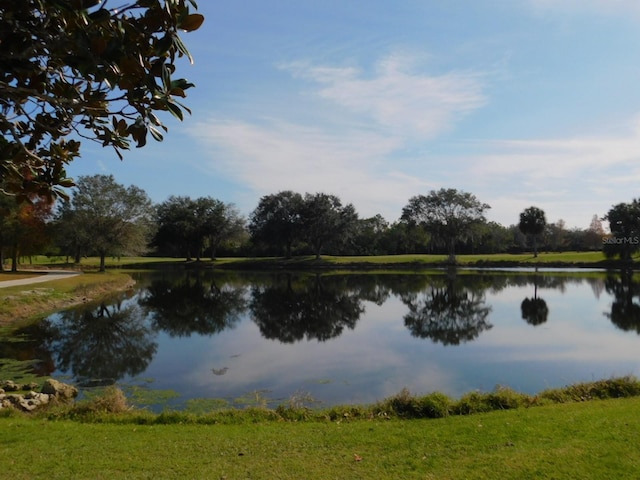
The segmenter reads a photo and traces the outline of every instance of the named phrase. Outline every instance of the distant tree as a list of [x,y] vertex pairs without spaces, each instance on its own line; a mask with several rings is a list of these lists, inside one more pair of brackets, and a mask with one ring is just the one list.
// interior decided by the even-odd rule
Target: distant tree
[[174,256],[184,256],[187,261],[191,260],[193,255],[197,255],[199,260],[200,251],[197,213],[195,203],[190,197],[182,196],[171,196],[166,200],[157,206],[155,215],[156,229],[152,244],[162,253],[167,253]]
[[156,140],[162,140],[162,132],[167,130],[155,113],[166,110],[181,120],[188,109],[178,101],[193,84],[182,78],[174,78],[177,57],[192,58],[178,34],[198,29],[204,20],[204,16],[190,11],[189,6],[197,8],[194,0],[132,0],[108,9],[109,1],[91,0],[2,0],[0,6],[0,179],[6,191],[16,194],[21,202],[33,194],[54,198],[74,183],[65,172],[65,166],[80,155],[80,139],[86,139],[114,149],[119,157],[134,142],[139,148],[145,145],[148,132]]
[[[32,255],[40,252],[49,242],[47,223],[51,216],[52,205],[47,200],[32,195],[29,202],[18,202],[16,197],[0,194],[0,251],[6,251],[11,259],[11,271],[16,272],[19,261],[19,256]],[[3,252],[0,256],[0,270],[4,269],[2,263],[5,257]]]
[[379,214],[372,217],[364,219],[358,219],[355,226],[351,249],[353,249],[353,254],[360,255],[380,255],[388,253],[384,249],[384,240],[389,228],[389,223]]
[[484,213],[491,206],[481,202],[472,194],[454,189],[443,189],[436,191],[431,191],[428,196],[420,195],[412,197],[403,209],[401,218],[411,224],[422,226],[432,237],[436,241],[445,245],[448,251],[450,263],[455,263],[455,251],[456,243],[467,239],[473,233],[473,226],[486,221]]
[[52,228],[53,241],[60,254],[73,258],[74,263],[80,263],[82,256],[88,254],[90,249],[91,237],[91,233],[83,226],[81,217],[72,205],[70,199],[64,199],[58,206]]
[[100,271],[105,271],[105,256],[136,255],[146,251],[152,230],[153,206],[151,201],[143,190],[135,186],[126,187],[117,183],[112,175],[95,175],[93,176],[83,176],[79,178],[71,199],[71,207],[77,216],[78,226],[90,240],[89,246],[100,258]]
[[250,214],[249,229],[253,242],[281,247],[284,251],[285,257],[290,258],[292,254],[292,248],[295,242],[300,240],[302,224],[302,218],[303,196],[288,189],[272,195],[263,196],[255,210]]
[[311,194],[305,194],[301,216],[302,226],[302,235],[312,247],[317,259],[319,259],[323,248],[331,244],[336,245],[346,242],[352,233],[358,219],[355,209],[352,204],[343,206],[338,196],[321,193]]
[[389,227],[385,233],[382,240],[384,251],[389,254],[421,253],[425,253],[430,243],[430,236],[424,229],[401,219],[400,221],[393,222]]
[[534,257],[538,257],[537,244],[538,236],[544,232],[546,224],[546,220],[544,211],[534,206],[532,206],[525,209],[520,215],[520,220],[518,226],[519,230],[525,235],[527,235],[532,241],[534,252]]
[[183,255],[189,261],[194,256],[199,262],[206,248],[210,248],[211,258],[215,259],[216,249],[224,242],[238,237],[244,230],[244,219],[233,205],[210,197],[201,197],[194,200],[189,197],[177,196],[172,196],[156,208],[156,232],[152,244],[162,252],[169,252],[173,255]]
[[630,261],[633,254],[637,252],[640,248],[640,199],[635,199],[628,203],[621,203],[614,206],[610,209],[605,218],[609,223],[611,233],[611,237],[607,239],[604,245],[604,253],[609,259],[618,255],[622,261]]
[[566,222],[560,218],[557,222],[546,225],[545,232],[545,237],[546,243],[549,248],[554,251],[558,251],[563,250],[566,244],[567,238]]
[[594,214],[592,218],[589,226],[585,233],[584,243],[584,247],[591,250],[598,250],[602,249],[603,241],[606,235],[601,220],[598,216]]
[[508,228],[505,227],[496,222],[492,221],[478,224],[474,227],[473,237],[474,236],[478,245],[479,252],[486,253],[499,253],[507,251],[511,244],[511,234]]
[[233,204],[227,204],[219,200],[208,197],[202,197],[195,200],[195,206],[197,229],[197,243],[201,246],[209,248],[211,260],[215,260],[217,248],[225,241],[230,241],[241,236],[244,231],[245,220]]

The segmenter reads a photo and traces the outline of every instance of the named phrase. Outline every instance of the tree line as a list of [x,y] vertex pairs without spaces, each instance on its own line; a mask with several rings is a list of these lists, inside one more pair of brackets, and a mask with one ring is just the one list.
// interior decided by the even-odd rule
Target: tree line
[[[289,258],[298,255],[388,255],[414,253],[448,254],[450,262],[455,262],[455,254],[517,253],[527,251],[572,251],[603,250],[609,256],[629,260],[640,247],[640,200],[614,205],[602,220],[595,215],[587,229],[566,229],[563,220],[548,224],[544,211],[532,205],[520,213],[519,221],[507,227],[486,219],[485,214],[491,207],[469,193],[450,188],[411,197],[397,221],[390,223],[380,215],[361,219],[353,204],[343,204],[339,197],[324,193],[302,194],[289,190],[263,196],[247,219],[232,204],[210,197],[171,196],[161,204],[154,204],[141,188],[118,184],[112,175],[81,176],[68,197],[53,204],[34,194],[27,203],[13,196],[0,194],[0,264],[11,258],[11,268],[15,270],[19,258],[37,254],[65,257],[79,263],[84,256],[95,255],[100,257],[100,268],[104,270],[105,258],[146,254],[176,257],[197,261],[205,257],[215,259],[218,254],[246,256],[281,256]],[[605,234],[601,221],[609,221],[611,234]]]

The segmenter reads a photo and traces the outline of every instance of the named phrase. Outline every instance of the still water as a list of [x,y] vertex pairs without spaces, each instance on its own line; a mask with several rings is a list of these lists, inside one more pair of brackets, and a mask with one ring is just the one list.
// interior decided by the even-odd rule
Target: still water
[[499,384],[527,393],[578,382],[625,375],[640,375],[640,284],[629,275],[601,272],[510,272],[467,271],[406,274],[252,273],[200,271],[164,271],[136,275],[137,289],[110,302],[56,313],[37,326],[19,333],[23,343],[0,344],[0,357],[37,359],[36,370],[82,386],[119,384],[140,403],[154,408],[186,408],[197,399],[218,399],[219,404],[238,406],[257,403],[272,406],[297,400],[312,406],[353,403],[371,403],[390,396],[405,388],[418,395],[438,390],[455,398],[472,390],[491,391]]

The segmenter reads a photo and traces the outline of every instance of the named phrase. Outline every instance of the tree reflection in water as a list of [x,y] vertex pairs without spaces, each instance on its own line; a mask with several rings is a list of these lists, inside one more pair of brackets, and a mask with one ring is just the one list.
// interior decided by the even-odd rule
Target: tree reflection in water
[[47,327],[50,333],[49,342],[49,349],[55,357],[58,369],[71,371],[75,379],[80,385],[90,383],[112,383],[126,375],[134,376],[144,371],[152,359],[157,349],[155,333],[145,320],[143,313],[137,304],[120,300],[119,302],[109,305],[103,303],[94,308],[73,309],[60,313],[58,319],[48,321]]
[[470,287],[463,287],[456,277],[455,273],[449,272],[443,281],[441,278],[434,278],[428,287],[419,292],[401,294],[401,299],[409,307],[409,313],[404,316],[405,325],[416,338],[430,338],[433,342],[445,345],[457,345],[476,339],[483,331],[493,328],[487,318],[491,310],[485,303],[484,287],[478,289]]
[[624,331],[634,331],[640,335],[640,302],[640,283],[634,278],[633,271],[629,270],[622,270],[619,275],[609,275],[605,282],[606,291],[612,295],[613,299],[610,312],[605,314],[611,321],[614,325]]
[[247,306],[246,287],[233,285],[224,279],[216,281],[216,276],[209,272],[193,271],[183,276],[166,278],[153,281],[139,302],[148,312],[155,328],[166,332],[173,337],[188,337],[193,333],[201,335],[212,335],[234,326],[240,319]]
[[360,296],[347,288],[345,277],[323,277],[319,274],[309,277],[295,277],[291,274],[277,275],[269,284],[257,285],[252,288],[250,308],[254,320],[265,338],[278,340],[284,343],[293,343],[302,339],[324,341],[339,336],[345,327],[353,330],[364,309],[360,300]]
[[549,310],[545,300],[537,297],[538,281],[537,273],[534,277],[534,294],[533,298],[525,298],[521,304],[521,309],[522,317],[529,325],[537,326],[546,322],[548,318]]

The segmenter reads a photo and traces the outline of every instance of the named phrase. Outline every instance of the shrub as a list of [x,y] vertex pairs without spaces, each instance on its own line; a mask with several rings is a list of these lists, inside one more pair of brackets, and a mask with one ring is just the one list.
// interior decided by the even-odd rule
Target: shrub
[[397,416],[403,418],[441,418],[449,415],[451,407],[451,400],[445,395],[441,393],[433,393],[420,397],[412,395],[407,389],[403,389],[402,391],[378,404],[376,410],[393,416]]
[[636,378],[632,376],[626,376],[622,377],[614,378],[599,381],[575,384],[558,389],[552,389],[546,390],[540,393],[540,397],[558,403],[586,401],[594,399],[623,398],[636,396],[640,395],[640,381]]

